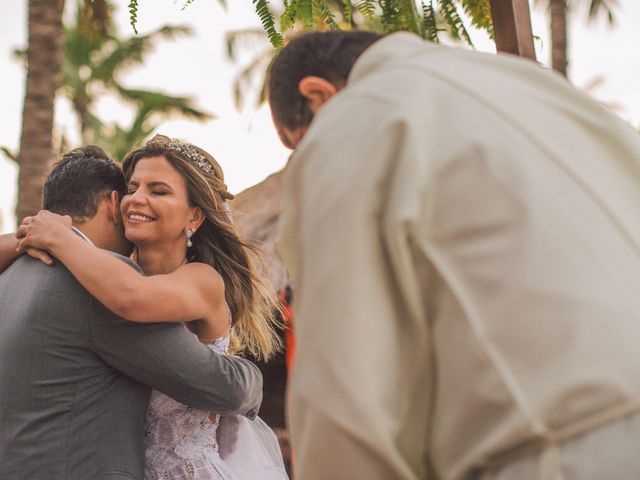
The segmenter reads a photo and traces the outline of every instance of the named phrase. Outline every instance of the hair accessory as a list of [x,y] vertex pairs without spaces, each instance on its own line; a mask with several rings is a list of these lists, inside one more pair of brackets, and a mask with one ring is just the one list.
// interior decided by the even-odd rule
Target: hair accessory
[[190,229],[186,229],[187,243],[186,241],[187,248],[189,248],[193,246],[193,243],[191,239],[194,233],[194,230]]
[[206,158],[190,145],[176,139],[172,139],[166,143],[166,146],[184,155],[186,158],[203,171],[211,175],[215,175],[215,170],[213,166]]

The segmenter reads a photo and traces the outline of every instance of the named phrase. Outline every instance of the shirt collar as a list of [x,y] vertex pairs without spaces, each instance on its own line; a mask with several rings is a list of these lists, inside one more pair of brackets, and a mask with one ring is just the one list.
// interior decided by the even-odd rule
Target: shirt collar
[[95,246],[95,245],[88,236],[87,236],[81,231],[75,227],[72,226],[72,230],[82,238],[88,243],[93,246]]

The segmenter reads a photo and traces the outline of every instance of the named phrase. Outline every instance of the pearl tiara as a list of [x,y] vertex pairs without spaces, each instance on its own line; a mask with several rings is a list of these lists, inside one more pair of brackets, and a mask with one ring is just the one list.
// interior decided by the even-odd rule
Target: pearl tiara
[[208,174],[215,176],[215,170],[213,165],[200,153],[190,145],[175,139],[170,139],[166,144],[167,147],[182,154],[185,157],[192,163]]

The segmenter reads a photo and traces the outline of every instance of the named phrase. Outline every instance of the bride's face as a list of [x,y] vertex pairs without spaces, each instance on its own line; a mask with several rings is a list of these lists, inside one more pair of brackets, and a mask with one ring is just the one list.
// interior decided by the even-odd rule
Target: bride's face
[[124,220],[125,234],[128,239],[139,247],[150,244],[164,243],[175,244],[177,248],[186,248],[186,228],[191,228],[197,208],[189,205],[188,194],[185,181],[181,174],[162,156],[139,159],[137,163],[128,184],[128,193],[123,199],[121,205],[122,216]]

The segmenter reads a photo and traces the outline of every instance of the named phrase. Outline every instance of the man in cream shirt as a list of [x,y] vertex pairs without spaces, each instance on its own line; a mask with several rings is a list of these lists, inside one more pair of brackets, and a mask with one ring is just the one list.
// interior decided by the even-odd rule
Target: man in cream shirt
[[627,125],[556,75],[531,62],[512,57],[483,54],[431,44],[405,32],[384,37],[362,32],[324,32],[300,36],[283,49],[272,66],[269,87],[273,119],[285,144],[297,148],[288,173],[280,248],[294,280],[298,350],[290,392],[290,421],[298,478],[305,479],[623,479],[640,478],[640,293],[640,138]]

